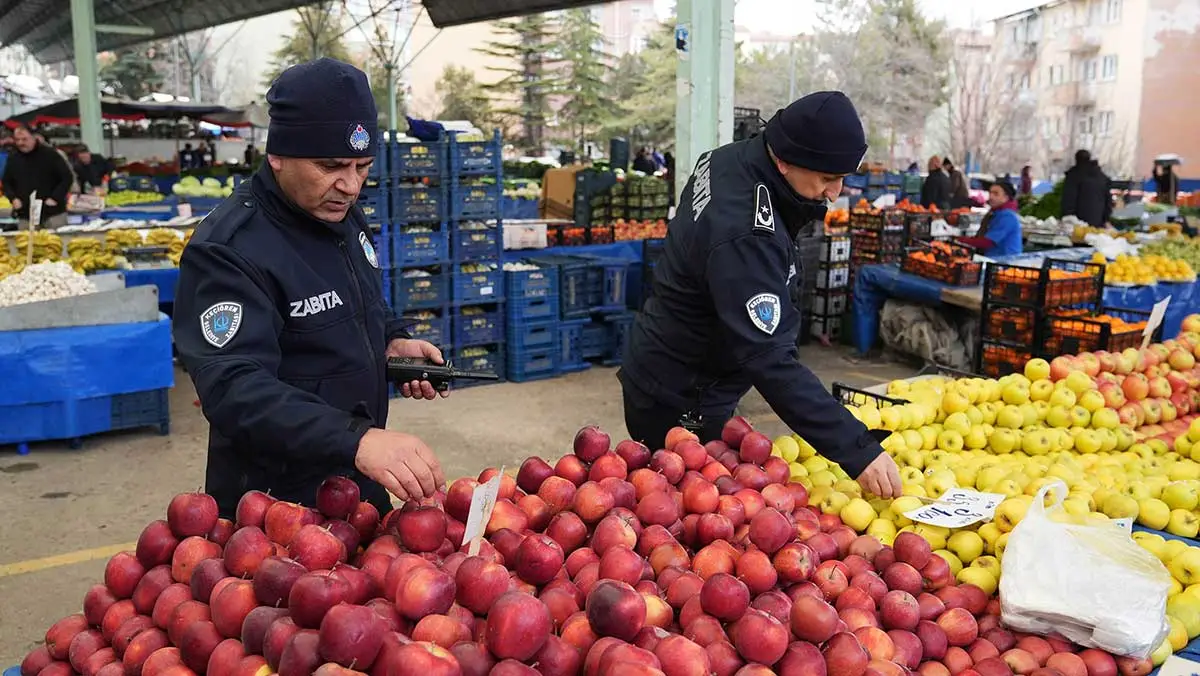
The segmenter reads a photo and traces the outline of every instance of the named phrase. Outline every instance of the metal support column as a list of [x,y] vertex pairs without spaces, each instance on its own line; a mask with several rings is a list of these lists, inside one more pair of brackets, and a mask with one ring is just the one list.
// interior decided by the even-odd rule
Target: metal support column
[[676,44],[679,59],[677,71],[676,139],[675,157],[677,195],[681,193],[701,153],[732,141],[735,43],[734,38],[734,0],[677,0]]
[[103,150],[103,133],[97,60],[96,31],[93,0],[71,0],[70,5],[71,10],[75,71],[78,78],[78,105],[80,117],[81,141],[91,149],[98,152]]

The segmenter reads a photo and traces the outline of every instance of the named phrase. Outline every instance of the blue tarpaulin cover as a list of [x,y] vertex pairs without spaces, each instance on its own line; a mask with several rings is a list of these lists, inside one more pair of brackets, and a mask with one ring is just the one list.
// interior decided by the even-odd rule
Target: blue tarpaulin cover
[[172,360],[171,321],[161,314],[158,322],[0,332],[0,398],[0,406],[13,406],[73,400],[167,388],[173,385],[174,370]]

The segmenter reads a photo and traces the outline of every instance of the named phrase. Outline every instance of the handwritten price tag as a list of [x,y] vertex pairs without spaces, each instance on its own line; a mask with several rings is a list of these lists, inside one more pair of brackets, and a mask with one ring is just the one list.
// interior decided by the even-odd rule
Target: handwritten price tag
[[1154,305],[1146,326],[1143,332],[1144,336],[1142,348],[1148,347],[1152,339],[1153,334],[1161,324],[1164,318],[1167,309],[1171,300],[1171,296],[1168,296]]
[[1117,519],[1113,519],[1112,523],[1119,526],[1129,534],[1132,535],[1133,519],[1127,518],[1121,518]]
[[487,482],[474,488],[468,519],[465,525],[463,538],[465,542],[469,542],[468,556],[477,556],[486,526],[490,519],[497,499],[504,467],[501,467],[500,472]]
[[945,492],[936,502],[908,511],[904,515],[914,521],[946,528],[959,528],[993,518],[996,508],[1004,498],[1004,494],[985,493],[958,488],[954,488]]

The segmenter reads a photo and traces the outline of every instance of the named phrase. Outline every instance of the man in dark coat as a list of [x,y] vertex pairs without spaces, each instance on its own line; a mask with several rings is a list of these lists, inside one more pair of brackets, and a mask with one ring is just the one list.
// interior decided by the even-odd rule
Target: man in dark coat
[[64,157],[53,147],[38,140],[29,126],[21,125],[14,130],[13,145],[9,153],[2,180],[4,194],[12,204],[14,217],[26,227],[30,216],[30,198],[34,192],[42,202],[41,221],[37,226],[54,228],[66,225],[67,197],[74,179],[71,169]]
[[662,448],[667,431],[685,421],[699,428],[705,441],[716,437],[750,387],[755,387],[788,426],[875,496],[898,497],[901,489],[897,466],[872,435],[799,360],[797,339],[802,323],[801,283],[805,276],[797,239],[809,224],[823,222],[828,202],[840,194],[844,177],[858,170],[868,146],[855,108],[842,92],[826,92],[810,94],[777,113],[759,136],[726,145],[701,155],[683,193],[654,273],[654,291],[633,323],[619,376],[623,388],[625,420],[630,436],[654,449]]
[[[443,362],[439,350],[428,342],[413,340],[385,304],[378,256],[362,210],[356,205],[379,143],[375,103],[364,72],[329,58],[291,67],[280,75],[267,94],[271,118],[266,159],[259,171],[200,224],[182,255],[174,318],[174,339],[210,425],[206,489],[217,500],[222,516],[231,518],[241,495],[255,489],[312,507],[321,481],[333,475],[346,475],[358,482],[363,497],[383,513],[390,508],[388,492],[404,500],[431,496],[445,480],[437,460],[419,437],[386,427],[389,399],[385,357],[408,357]],[[429,382],[403,384],[402,395],[429,400],[437,396]]]
[[930,158],[928,165],[928,174],[922,186],[920,205],[928,209],[935,206],[941,211],[945,212],[950,210],[950,178],[943,168],[941,159],[936,155]]
[[1062,217],[1073,215],[1093,227],[1103,227],[1111,215],[1112,205],[1110,188],[1111,182],[1087,150],[1078,150],[1075,155],[1075,165],[1066,172],[1063,186],[1062,207]]

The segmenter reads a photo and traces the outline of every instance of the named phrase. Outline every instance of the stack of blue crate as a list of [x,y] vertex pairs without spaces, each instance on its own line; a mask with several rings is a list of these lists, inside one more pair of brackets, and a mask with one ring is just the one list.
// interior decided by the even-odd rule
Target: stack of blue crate
[[[555,267],[523,262],[511,265],[505,272],[506,295],[508,304],[508,320],[506,330],[508,358],[508,379],[517,382],[552,377],[563,371],[559,311],[559,276]],[[577,366],[567,370],[582,370]]]
[[451,264],[451,306],[455,365],[464,369],[488,371],[505,376],[505,288],[501,257],[503,245],[500,196],[502,181],[501,143],[498,131],[491,141],[458,141],[455,133],[448,134],[446,159],[447,215]]
[[389,208],[383,232],[388,263],[387,274],[393,310],[410,323],[409,331],[415,338],[430,341],[447,354],[454,348],[450,309],[450,254],[446,191],[447,154],[445,142],[398,142],[394,140],[388,146],[388,179]]
[[551,256],[533,256],[527,262],[557,271],[559,305],[558,312],[560,339],[559,372],[575,371],[585,367],[581,363],[598,362],[604,365],[619,365],[633,314],[628,311],[626,300],[626,280],[629,270],[629,261],[592,256]]

